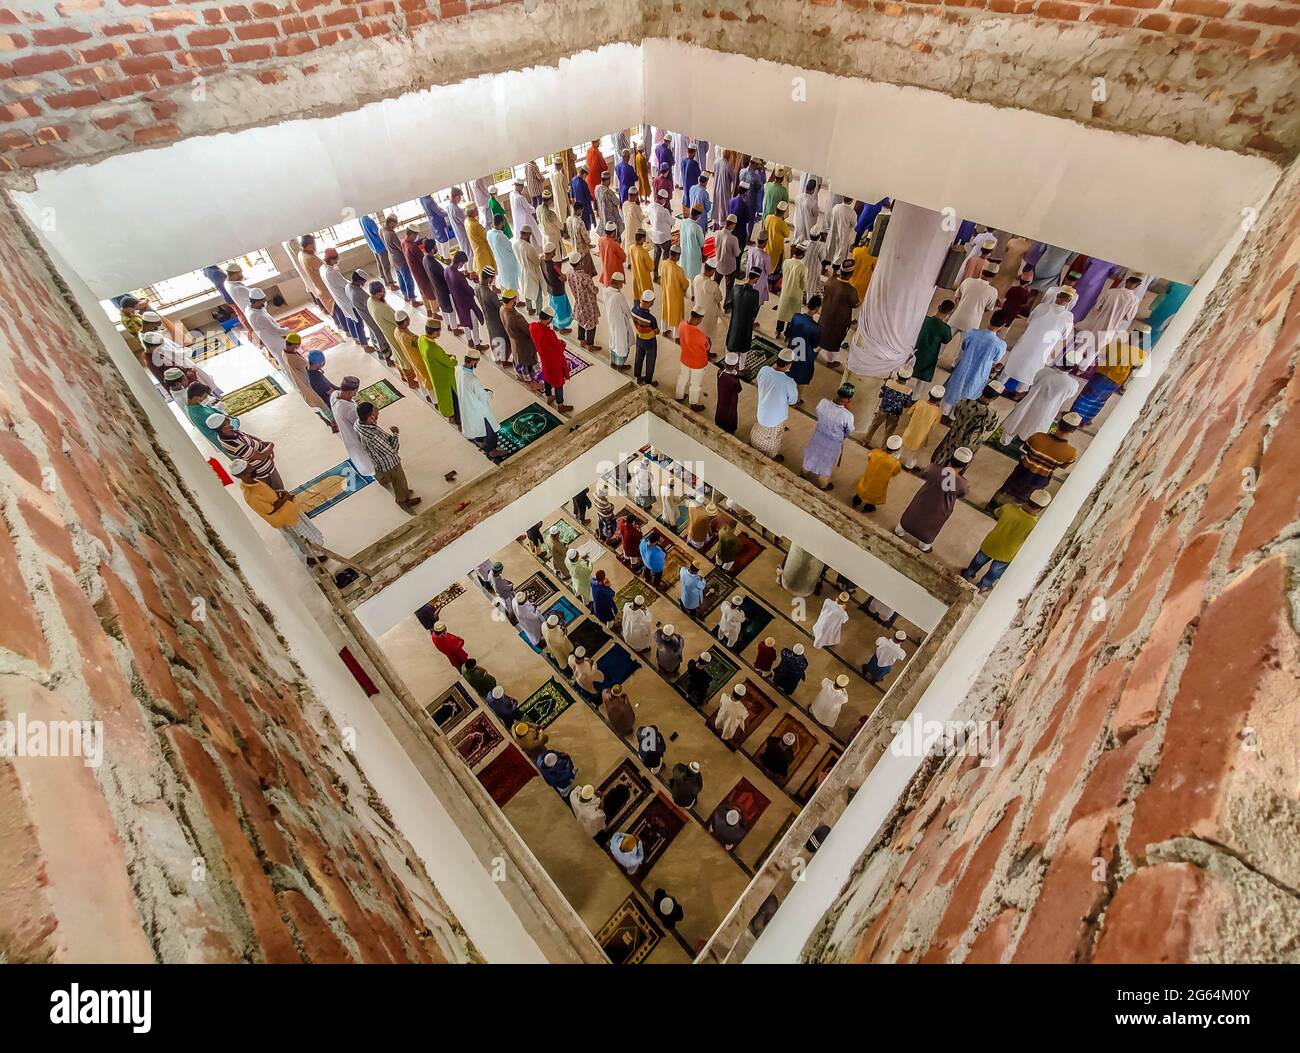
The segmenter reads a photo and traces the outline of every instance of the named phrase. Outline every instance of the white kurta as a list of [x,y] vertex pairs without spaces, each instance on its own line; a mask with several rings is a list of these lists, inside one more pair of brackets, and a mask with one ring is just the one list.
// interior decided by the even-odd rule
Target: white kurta
[[832,679],[824,678],[818,695],[810,709],[810,713],[817,722],[827,728],[833,728],[838,718],[841,709],[847,701],[848,696],[847,689],[838,688]]
[[958,303],[948,323],[952,330],[968,331],[980,328],[985,313],[997,302],[998,296],[997,290],[985,279],[976,277],[964,280],[959,286],[956,292]]
[[643,227],[645,220],[644,213],[640,205],[633,197],[629,197],[622,207],[623,227],[622,242],[625,252],[630,252],[635,240],[635,233]]
[[740,608],[728,602],[722,605],[720,612],[720,619],[718,627],[719,637],[729,647],[734,648],[737,642],[745,620],[744,611]]
[[792,237],[793,244],[800,245],[806,245],[811,239],[812,233],[817,225],[820,215],[819,207],[816,195],[803,192],[797,196],[794,208],[794,219]]
[[338,392],[333,392],[330,399],[331,413],[338,427],[340,436],[351,461],[357,472],[366,476],[375,476],[375,466],[370,455],[366,450],[356,429],[358,417],[355,401],[339,398]]
[[1008,442],[1017,437],[1024,440],[1037,433],[1047,431],[1067,404],[1071,404],[1082,388],[1082,382],[1065,371],[1051,366],[1044,366],[1037,375],[1029,392],[1016,406],[1003,422],[1002,442]]
[[265,348],[270,353],[287,377],[293,377],[285,358],[285,338],[291,330],[282,326],[272,318],[264,307],[260,309],[252,308],[247,313],[249,324]]
[[1084,332],[1092,334],[1089,346],[1079,348],[1084,357],[1083,366],[1091,365],[1100,350],[1121,334],[1127,333],[1141,305],[1141,298],[1135,290],[1119,287],[1107,289],[1101,293],[1090,312],[1077,326],[1076,333]]
[[571,214],[571,206],[569,196],[569,184],[562,170],[557,167],[548,172],[548,178],[552,191],[552,205],[562,221]]
[[500,425],[491,408],[490,392],[484,388],[476,372],[458,365],[456,369],[457,387],[462,431],[465,437],[471,439],[485,438],[488,428],[499,429]]
[[1056,306],[1054,297],[1045,301],[1031,311],[1026,328],[1007,357],[1003,373],[1003,380],[1014,380],[1020,385],[1029,385],[1047,361],[1058,353],[1063,342],[1071,336],[1073,329],[1073,317],[1068,306]]
[[533,205],[524,195],[517,191],[512,193],[511,203],[512,233],[517,235],[526,225],[532,232],[535,239],[540,233],[540,224]]
[[633,603],[627,603],[623,609],[621,631],[626,642],[632,649],[639,652],[648,649],[651,643],[653,630],[653,620],[647,608],[643,607],[638,610]]
[[813,629],[813,646],[819,648],[825,648],[839,644],[841,638],[842,628],[847,622],[849,617],[845,609],[833,598],[826,598]]
[[729,692],[723,694],[718,710],[715,715],[715,722],[724,740],[732,738],[737,732],[743,729],[749,714],[744,705]]
[[718,331],[723,314],[723,290],[722,285],[701,272],[692,279],[691,288],[692,308],[702,312],[703,317],[699,326],[716,347],[719,338]]
[[602,833],[606,824],[606,818],[601,801],[598,797],[594,797],[591,802],[582,802],[577,792],[570,794],[570,804],[580,827],[587,836],[594,837]]
[[635,334],[630,303],[618,287],[601,287],[600,298],[603,304],[611,357],[621,362],[627,358],[634,344]]
[[853,246],[857,216],[849,202],[841,202],[832,209],[829,217],[826,259],[833,264],[841,263],[849,253]]
[[542,286],[542,258],[535,241],[525,242],[517,237],[512,245],[519,265],[519,276],[520,288],[516,290],[523,299],[530,302],[535,301],[540,294]]

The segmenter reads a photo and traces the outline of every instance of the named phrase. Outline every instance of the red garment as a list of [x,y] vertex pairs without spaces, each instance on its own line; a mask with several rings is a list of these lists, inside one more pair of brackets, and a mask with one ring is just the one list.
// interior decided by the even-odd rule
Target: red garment
[[570,375],[570,369],[564,353],[564,344],[551,326],[540,322],[531,322],[529,328],[541,364],[544,381],[553,388],[562,387]]
[[419,289],[424,300],[432,302],[436,300],[436,293],[429,275],[423,265],[424,251],[419,241],[403,240],[402,244],[403,252],[415,282]]
[[600,238],[599,247],[603,269],[600,279],[602,284],[608,286],[612,284],[612,274],[621,273],[625,270],[626,252],[613,235],[605,235]]
[[709,338],[700,327],[684,320],[678,327],[678,337],[680,348],[681,362],[684,367],[694,369],[703,368],[708,365],[710,344]]
[[430,635],[434,646],[445,655],[453,667],[458,670],[465,664],[469,657],[464,648],[464,640],[448,632],[438,633],[434,632]]
[[758,646],[755,662],[755,668],[761,672],[765,672],[771,669],[776,657],[776,651],[773,647],[769,647],[765,642],[760,642]]
[[596,188],[601,184],[601,174],[609,168],[598,146],[589,146],[586,156],[587,174],[586,181],[594,199]]
[[639,557],[639,547],[642,537],[642,533],[636,519],[630,515],[623,518],[620,523],[619,534],[623,544],[624,554],[629,557]]

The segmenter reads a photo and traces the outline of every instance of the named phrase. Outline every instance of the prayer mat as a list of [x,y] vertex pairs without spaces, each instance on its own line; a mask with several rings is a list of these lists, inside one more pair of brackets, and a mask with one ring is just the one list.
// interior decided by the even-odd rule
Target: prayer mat
[[546,575],[541,572],[536,572],[521,583],[516,590],[517,594],[530,593],[532,602],[539,607],[557,593],[557,588]]
[[760,769],[769,774],[776,783],[783,784],[797,771],[817,743],[816,735],[791,715],[785,714],[768,737],[782,738],[788,732],[794,733],[797,739],[794,749],[794,757],[789,767],[788,775],[784,777],[767,769],[760,760],[761,747],[751,756]]
[[705,577],[705,591],[698,612],[700,619],[706,618],[711,613],[725,600],[736,593],[738,585],[735,579],[727,572],[715,568]]
[[340,344],[338,337],[329,328],[323,327],[318,330],[301,338],[299,349],[305,355],[311,351],[316,350],[324,351]]
[[602,689],[618,683],[622,683],[640,667],[640,663],[633,658],[627,649],[620,645],[616,644],[596,661],[597,668],[603,673]]
[[294,332],[299,332],[320,324],[324,320],[307,307],[276,319],[278,323]]
[[755,333],[752,339],[751,346],[745,360],[745,364],[740,374],[744,381],[754,382],[758,372],[764,366],[773,363],[777,358],[782,347],[771,339],[759,333]]
[[438,727],[445,732],[449,732],[459,725],[476,708],[464,688],[458,683],[451,686],[440,696],[424,708],[426,712]]
[[531,779],[538,776],[538,772],[530,760],[515,746],[509,745],[478,773],[477,777],[496,805],[503,808]]
[[581,531],[565,520],[561,518],[550,526],[560,526],[558,537],[563,545],[567,547],[571,545],[574,540],[581,536]]
[[371,477],[360,475],[348,460],[293,490],[298,504],[310,519],[325,511],[373,481]]
[[581,647],[585,648],[587,657],[594,659],[599,650],[609,641],[610,635],[599,622],[592,618],[588,618],[582,622],[569,632],[569,639],[574,648]]
[[633,895],[627,898],[597,933],[597,940],[613,965],[633,965],[642,963],[662,938],[662,932],[653,919],[648,909]]
[[499,447],[505,451],[508,456],[520,451],[554,429],[561,427],[562,423],[559,418],[540,405],[532,404],[505,419],[499,429]]
[[190,355],[195,363],[200,363],[239,346],[238,340],[230,335],[225,333],[212,332],[205,333],[202,340],[188,344],[185,349]]
[[829,747],[810,773],[802,782],[794,794],[795,800],[802,804],[807,804],[840,757],[841,751],[834,747]]
[[556,678],[551,678],[520,704],[517,719],[536,724],[543,728],[547,727],[572,705],[575,700]]
[[593,538],[590,538],[576,548],[580,556],[588,560],[594,567],[601,556],[605,554],[605,550],[600,543]]
[[359,404],[363,402],[371,402],[377,409],[381,409],[404,397],[388,379],[382,379],[361,389],[357,394],[355,401]]
[[[570,378],[585,370],[591,364],[575,354],[566,346],[564,350],[564,355],[569,368]],[[534,381],[543,381],[543,375],[540,364],[534,370]]]
[[582,615],[578,606],[567,597],[561,596],[558,600],[543,612],[545,617],[554,614],[558,616],[562,625],[566,627]]
[[[747,740],[776,708],[775,704],[765,692],[751,679],[745,679],[746,693],[740,699],[749,714],[741,730],[730,740],[723,741],[735,750]],[[708,727],[715,734],[722,738],[717,722],[715,712],[708,720]]]
[[631,880],[637,883],[643,880],[687,823],[687,816],[677,808],[665,794],[658,793],[646,808],[632,822],[625,831],[641,840],[644,851],[643,861],[634,873],[630,875]]
[[665,544],[665,564],[662,576],[665,591],[671,592],[676,600],[680,598],[680,570],[686,566],[695,566],[700,569],[689,553],[683,548],[675,545]]
[[[710,682],[705,699],[705,703],[725,687],[730,685],[736,676],[738,668],[719,648],[711,648],[709,666]],[[686,667],[684,662],[683,670],[674,682],[674,687],[682,696],[686,698]]]
[[492,750],[503,741],[503,736],[486,713],[480,712],[471,720],[453,737],[452,742],[457,752],[471,769],[487,757]]
[[745,569],[765,550],[765,546],[761,545],[751,536],[746,532],[740,530],[737,534],[737,551],[734,563],[730,572],[733,576],[738,575]]
[[753,786],[748,779],[742,777],[727,795],[717,805],[708,824],[711,831],[714,819],[721,822],[729,810],[734,809],[740,812],[742,825],[748,830],[752,830],[758,820],[770,804],[770,800]]
[[275,377],[269,375],[252,383],[236,389],[224,395],[222,401],[225,413],[232,417],[240,417],[256,408],[284,395],[285,391]]
[[745,595],[741,607],[746,619],[742,625],[736,645],[731,649],[737,653],[744,651],[746,647],[758,637],[772,620],[773,615],[751,597]]
[[618,614],[621,620],[623,608],[638,595],[644,597],[647,608],[658,599],[658,593],[642,580],[634,578],[615,593],[615,603]]
[[620,824],[651,792],[649,780],[643,774],[631,758],[625,758],[618,766],[597,788],[597,795],[601,800],[606,818],[605,835],[621,828]]
[[464,594],[465,590],[463,586],[459,582],[455,582],[446,589],[431,600],[429,605],[437,611],[441,609],[453,600]]

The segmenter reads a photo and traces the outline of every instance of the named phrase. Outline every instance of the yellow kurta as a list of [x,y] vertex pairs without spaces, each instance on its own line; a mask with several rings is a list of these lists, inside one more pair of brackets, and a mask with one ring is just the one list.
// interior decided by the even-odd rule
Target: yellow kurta
[[906,424],[902,434],[904,446],[911,450],[921,449],[926,443],[935,424],[939,421],[941,415],[940,406],[929,402],[922,402],[914,405],[906,414]]
[[877,505],[886,504],[889,481],[902,470],[898,459],[884,450],[871,449],[863,473],[856,485],[857,496],[866,504]]
[[418,383],[427,390],[432,390],[432,384],[426,365],[418,347],[418,335],[408,328],[397,327],[394,331],[395,341],[395,350],[399,357],[415,376]]
[[471,245],[474,270],[480,272],[486,267],[490,267],[495,270],[495,259],[488,241],[486,230],[475,217],[467,217],[465,223],[466,232]]
[[661,261],[659,275],[662,297],[662,308],[661,321],[664,327],[674,329],[683,320],[685,313],[685,294],[689,284],[684,271],[681,266],[670,258],[666,258]]
[[768,236],[767,246],[771,262],[771,274],[779,274],[784,255],[785,242],[791,233],[789,225],[779,214],[774,213],[767,216],[764,223]]
[[642,292],[653,289],[653,260],[651,254],[643,245],[633,245],[628,257],[628,261],[633,280],[633,301],[634,305],[640,302]]
[[854,271],[849,280],[859,294],[859,303],[864,302],[877,260],[877,258],[870,255],[868,246],[860,246],[852,251],[852,256],[855,265]]

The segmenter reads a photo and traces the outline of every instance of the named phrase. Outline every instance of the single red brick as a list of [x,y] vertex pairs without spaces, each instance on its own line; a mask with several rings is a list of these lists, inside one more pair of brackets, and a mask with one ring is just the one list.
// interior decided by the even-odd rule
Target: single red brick
[[1221,17],[1229,12],[1231,5],[1227,0],[1173,0],[1171,7],[1174,12],[1210,17]]
[[279,893],[280,902],[292,921],[308,961],[318,964],[347,964],[356,961],[317,910],[304,895],[294,890]]
[[67,26],[53,28],[42,28],[34,30],[31,37],[37,46],[55,46],[80,42],[90,39],[92,35],[90,32]]
[[235,26],[235,34],[238,39],[245,40],[264,39],[279,36],[280,31],[275,23],[267,22],[263,23],[252,23]]
[[234,46],[229,51],[229,60],[234,63],[252,62],[268,59],[272,56],[272,48],[266,44]]
[[77,59],[70,53],[66,51],[51,51],[18,57],[13,61],[12,66],[15,75],[24,76],[66,69],[76,65]]
[[[1300,490],[1293,483],[1293,466],[1295,445],[1300,434],[1300,413],[1289,405],[1283,416],[1270,431],[1267,446],[1262,455],[1252,500],[1230,557],[1230,565],[1235,568],[1251,553],[1267,545],[1289,530],[1300,516]],[[1292,381],[1299,393],[1300,382]]]
[[1107,907],[1100,934],[1091,961],[1096,964],[1124,964],[1161,965],[1194,961],[1196,950],[1218,947],[1221,943],[1215,925],[1226,896],[1209,872],[1191,863],[1169,863],[1140,868],[1123,882]]
[[48,669],[50,662],[49,651],[35,607],[19,565],[17,551],[10,534],[8,524],[0,517],[0,598],[6,615],[0,619],[0,646],[33,662],[43,669]]
[[1294,7],[1284,6],[1266,6],[1252,3],[1247,5],[1235,16],[1243,21],[1255,23],[1261,23],[1275,26],[1294,27],[1300,24],[1300,11]]
[[1248,27],[1216,22],[1208,22],[1202,27],[1201,38],[1223,40],[1244,45],[1252,44],[1259,38],[1260,30]]
[[159,54],[157,55],[123,57],[119,62],[119,66],[127,75],[142,75],[169,69],[173,66],[167,55]]
[[202,29],[191,32],[186,36],[186,46],[191,47],[209,47],[226,43],[232,39],[230,30],[222,28]]

